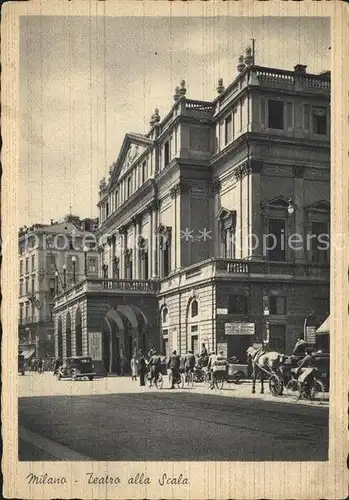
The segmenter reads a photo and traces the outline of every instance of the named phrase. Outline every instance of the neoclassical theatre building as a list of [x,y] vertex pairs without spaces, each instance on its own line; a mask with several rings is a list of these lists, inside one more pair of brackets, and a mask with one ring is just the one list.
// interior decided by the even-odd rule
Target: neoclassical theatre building
[[64,357],[67,333],[64,328],[66,314],[72,318],[72,327],[68,334],[75,335],[75,317],[82,332],[84,352],[102,361],[107,371],[119,372],[121,353],[129,359],[135,350],[157,346],[164,354],[175,348],[181,354],[191,348],[197,353],[204,342],[209,350],[221,350],[244,361],[247,346],[263,342],[281,352],[290,352],[299,333],[305,329],[309,338],[329,313],[329,250],[328,240],[330,217],[330,73],[308,74],[306,66],[297,64],[292,71],[254,65],[251,50],[247,48],[245,56],[240,57],[235,80],[225,87],[222,78],[218,82],[216,98],[209,102],[190,99],[184,81],[176,88],[172,107],[163,118],[156,109],[150,120],[150,128],[146,134],[127,133],[117,159],[110,169],[108,179],[101,180],[100,189],[98,238],[102,272],[98,279],[89,277],[57,296],[55,311],[56,352]]

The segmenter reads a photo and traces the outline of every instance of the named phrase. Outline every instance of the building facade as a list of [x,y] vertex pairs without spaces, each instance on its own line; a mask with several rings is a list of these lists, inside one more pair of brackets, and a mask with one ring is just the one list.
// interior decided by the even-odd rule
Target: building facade
[[[105,358],[105,366],[112,372],[121,351],[129,358],[135,348],[154,345],[167,353],[174,349],[182,353],[191,348],[197,353],[204,342],[209,350],[223,350],[229,356],[235,355],[244,362],[246,348],[253,343],[264,343],[281,352],[289,352],[307,322],[313,327],[323,321],[329,311],[330,137],[330,72],[315,75],[307,73],[306,66],[298,65],[291,71],[262,67],[252,64],[251,49],[239,59],[237,78],[225,88],[221,78],[218,83],[217,97],[211,102],[188,99],[184,80],[175,90],[173,107],[162,120],[157,109],[151,118],[149,131],[145,135],[130,133],[126,135],[117,160],[110,168],[109,177],[100,182],[100,224],[98,228],[101,274],[98,286],[88,279],[71,291],[71,306],[67,306],[66,293],[59,297],[56,306],[56,328],[70,307],[83,303],[86,310],[82,315],[83,333],[87,353],[90,332],[96,347],[96,356]],[[121,305],[133,308],[133,314],[143,319],[134,319],[130,327],[132,314],[117,312]],[[106,305],[102,313],[97,301]]]
[[[75,282],[79,282],[87,272],[92,276],[98,276],[99,257],[97,252],[87,247],[93,240],[92,236],[97,221],[87,219],[81,220],[74,216],[67,216],[63,222],[47,225],[37,224],[30,227],[19,228],[19,339],[22,347],[28,344],[37,344],[36,355],[54,354],[54,330],[53,317],[54,299],[58,292],[72,286]],[[88,251],[84,254],[84,248]]]

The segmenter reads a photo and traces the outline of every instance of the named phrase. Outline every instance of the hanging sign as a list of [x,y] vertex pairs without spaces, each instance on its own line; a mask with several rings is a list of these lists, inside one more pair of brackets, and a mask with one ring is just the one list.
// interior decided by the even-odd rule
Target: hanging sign
[[253,323],[239,322],[233,322],[231,323],[225,323],[225,334],[228,335],[254,335],[255,333],[255,324]]

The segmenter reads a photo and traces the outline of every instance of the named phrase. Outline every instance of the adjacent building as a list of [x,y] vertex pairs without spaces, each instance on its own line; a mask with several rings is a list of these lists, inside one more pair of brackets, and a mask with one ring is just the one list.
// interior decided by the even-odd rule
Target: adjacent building
[[64,323],[67,316],[77,318],[78,331],[70,330],[68,334],[82,336],[83,352],[103,361],[107,371],[118,371],[120,354],[129,358],[136,349],[156,346],[167,353],[174,349],[183,354],[191,347],[197,353],[204,342],[209,350],[223,350],[228,356],[235,355],[243,361],[248,345],[264,343],[281,352],[290,352],[299,332],[305,330],[309,336],[329,313],[330,137],[330,73],[308,74],[306,66],[297,64],[292,71],[254,65],[251,50],[247,48],[245,56],[240,56],[236,79],[225,87],[222,79],[218,80],[217,95],[211,102],[188,98],[184,80],[175,90],[173,106],[163,119],[155,109],[147,134],[127,133],[117,159],[110,169],[109,178],[100,182],[99,223],[98,233],[101,273],[99,280],[88,277],[58,297],[55,308],[56,353],[65,354],[66,333]]
[[70,214],[63,221],[54,223],[52,220],[50,225],[36,224],[30,227],[19,228],[19,335],[20,346],[27,356],[34,355],[34,345],[36,355],[54,354],[54,338],[53,311],[55,297],[59,291],[69,288],[82,279],[87,271],[92,276],[98,276],[98,268],[99,260],[97,252],[90,249],[91,243],[94,245],[93,233],[96,227],[97,221],[89,219],[82,220]]

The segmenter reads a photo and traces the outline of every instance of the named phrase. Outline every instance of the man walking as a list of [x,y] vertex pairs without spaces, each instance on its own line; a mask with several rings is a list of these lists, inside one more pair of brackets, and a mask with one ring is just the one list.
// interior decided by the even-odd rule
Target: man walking
[[142,350],[140,350],[139,353],[139,368],[140,382],[140,386],[145,386],[145,376],[147,368],[147,366],[145,358]]
[[171,375],[171,380],[172,384],[171,385],[171,389],[175,389],[175,384],[178,380],[180,376],[179,367],[180,369],[180,358],[177,354],[175,349],[170,356],[169,358],[168,367],[171,371],[172,377]]
[[184,363],[186,376],[189,374],[187,373],[192,373],[194,369],[196,362],[196,360],[194,354],[192,350],[188,350],[188,354],[185,357]]

